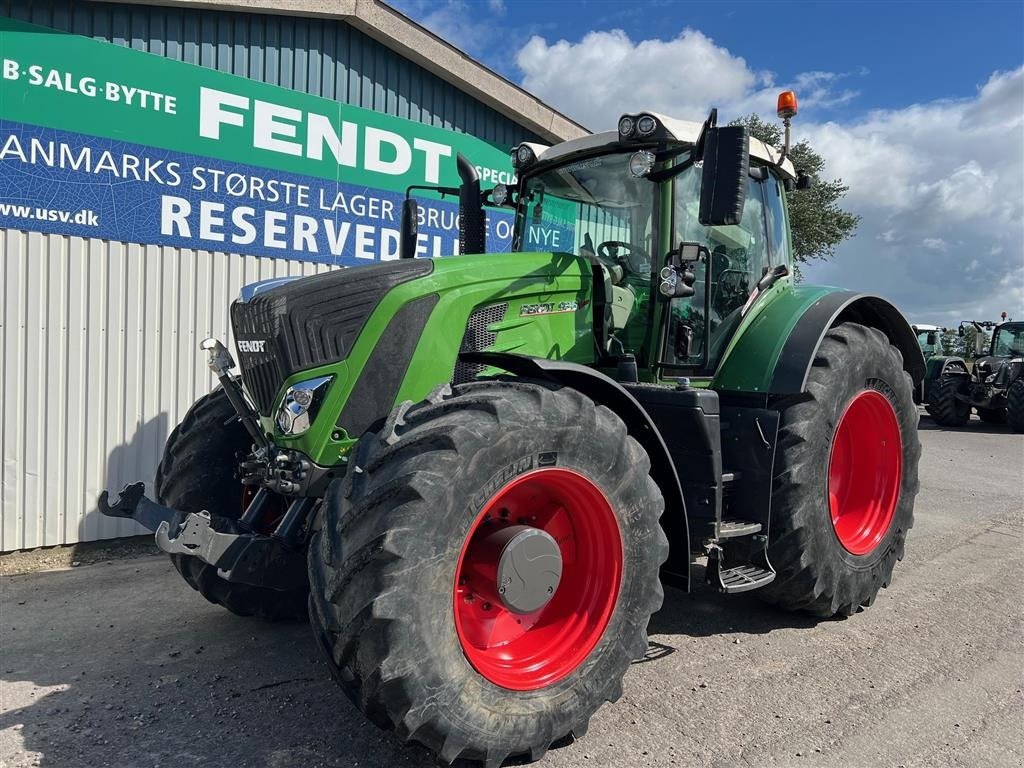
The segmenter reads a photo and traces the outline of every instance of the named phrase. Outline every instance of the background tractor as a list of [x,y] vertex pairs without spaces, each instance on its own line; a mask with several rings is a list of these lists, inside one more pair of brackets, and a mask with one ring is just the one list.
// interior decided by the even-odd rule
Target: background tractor
[[[926,365],[931,365],[931,358],[943,355],[943,339],[948,330],[940,326],[927,324],[913,324],[912,328],[917,338],[918,344],[926,361]],[[927,376],[915,390],[915,402],[923,404],[927,395],[926,387]]]
[[[474,166],[460,157],[460,242],[466,255],[484,250],[485,202],[515,211],[513,253],[399,261],[246,287],[231,309],[241,377],[228,350],[214,339],[202,343],[222,386],[195,404],[168,441],[152,502],[138,483],[99,503],[106,514],[132,517],[150,528],[190,585],[230,611],[273,618],[305,615],[341,688],[370,720],[434,751],[445,762],[463,759],[497,765],[510,756],[538,759],[551,744],[581,736],[599,705],[618,698],[628,664],[645,653],[647,621],[662,604],[662,582],[688,589],[699,557],[705,579],[725,594],[754,590],[772,604],[822,617],[854,614],[889,584],[913,520],[920,451],[913,392],[926,370],[914,333],[895,306],[875,296],[793,282],[786,194],[810,183],[786,158],[796,98],[787,91],[778,104],[788,137],[781,151],[748,137],[745,127],[681,121],[650,112],[621,115],[616,129],[549,147],[526,143],[512,149],[518,184],[481,193]],[[404,205],[402,256],[416,253],[416,200]]]
[[[963,321],[957,330],[961,338],[973,338],[973,368],[969,371],[965,358],[953,356],[936,356],[928,359],[925,383],[927,394],[926,410],[940,426],[959,427],[967,424],[973,409],[977,411],[980,419],[987,423],[1008,423],[1015,432],[1024,432],[1024,322]],[[986,330],[992,330],[990,339],[985,335]]]

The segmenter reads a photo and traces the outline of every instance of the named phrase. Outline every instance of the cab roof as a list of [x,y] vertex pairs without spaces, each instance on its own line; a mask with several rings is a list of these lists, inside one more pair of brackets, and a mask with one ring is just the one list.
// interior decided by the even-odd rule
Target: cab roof
[[[565,159],[574,155],[588,152],[605,146],[618,145],[624,148],[631,146],[632,142],[621,142],[617,131],[607,131],[589,135],[559,143],[552,146],[523,142],[532,149],[539,163],[546,163]],[[643,113],[654,116],[668,132],[675,141],[685,145],[694,145],[699,138],[703,123],[682,120],[647,111]],[[750,136],[750,156],[777,169],[783,177],[796,179],[796,170],[788,157],[780,163],[782,151]]]

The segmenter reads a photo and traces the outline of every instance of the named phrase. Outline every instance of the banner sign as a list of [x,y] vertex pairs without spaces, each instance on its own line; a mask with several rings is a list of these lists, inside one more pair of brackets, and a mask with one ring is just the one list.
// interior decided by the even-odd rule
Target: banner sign
[[[477,166],[483,188],[514,180],[507,151],[473,137],[102,42],[0,18],[0,227],[347,265],[398,258],[400,206],[408,185],[459,186],[455,157],[460,151]],[[458,201],[419,198],[421,205],[417,254],[434,257],[458,252]],[[512,215],[488,210],[488,252],[510,249]]]

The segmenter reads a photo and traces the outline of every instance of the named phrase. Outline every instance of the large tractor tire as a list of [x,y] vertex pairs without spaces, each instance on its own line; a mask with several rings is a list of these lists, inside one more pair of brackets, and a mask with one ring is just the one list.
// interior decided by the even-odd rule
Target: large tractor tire
[[1008,390],[1007,397],[1007,422],[1013,431],[1019,433],[1024,432],[1024,378],[1019,378],[1012,383]]
[[821,344],[808,377],[807,392],[781,407],[769,540],[769,558],[778,572],[775,581],[757,593],[766,600],[786,609],[807,612],[820,617],[847,616],[872,603],[879,589],[890,584],[895,563],[903,557],[906,536],[913,523],[913,507],[918,488],[919,441],[912,380],[904,370],[901,354],[880,331],[846,322],[828,331]]
[[649,458],[616,415],[576,392],[511,379],[439,388],[421,404],[396,408],[380,432],[362,437],[346,477],[329,487],[322,524],[309,553],[311,622],[334,675],[350,699],[377,725],[429,748],[446,764],[460,759],[496,767],[510,755],[538,760],[553,742],[581,736],[596,708],[621,696],[621,680],[631,661],[645,654],[647,621],[663,602],[658,570],[669,550],[659,520],[665,502],[649,471]]
[[[208,511],[212,514],[232,519],[240,517],[243,510],[243,486],[235,476],[238,453],[247,453],[252,441],[243,425],[235,417],[235,413],[223,389],[217,389],[195,402],[169,437],[156,476],[156,495],[161,504],[188,512]],[[185,581],[208,600],[242,616],[254,615],[269,620],[302,619],[307,616],[307,594],[306,590],[287,592],[228,582],[219,576],[216,568],[188,555],[170,555],[172,562]]]
[[938,425],[948,427],[963,427],[969,422],[972,408],[970,404],[961,400],[956,397],[966,377],[959,375],[943,375],[932,383],[929,391],[927,411]]

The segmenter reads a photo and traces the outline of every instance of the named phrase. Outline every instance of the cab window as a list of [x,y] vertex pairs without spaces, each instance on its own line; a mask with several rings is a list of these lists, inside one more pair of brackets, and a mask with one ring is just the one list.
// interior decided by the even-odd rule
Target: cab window
[[787,220],[787,210],[785,202],[783,186],[774,174],[770,174],[764,186],[765,207],[771,256],[771,265],[790,264],[789,242]]
[[[693,165],[675,179],[673,221],[674,246],[681,242],[700,242],[711,252],[711,281],[706,283],[706,265],[702,262],[695,266],[694,296],[671,300],[669,323],[664,361],[669,365],[714,369],[740,319],[741,310],[756,284],[773,261],[767,222],[765,187],[774,181],[770,176],[767,182],[749,178],[745,205],[740,224],[720,227],[702,227],[697,218],[701,178],[699,169]],[[704,349],[705,323],[710,327],[708,346]]]

